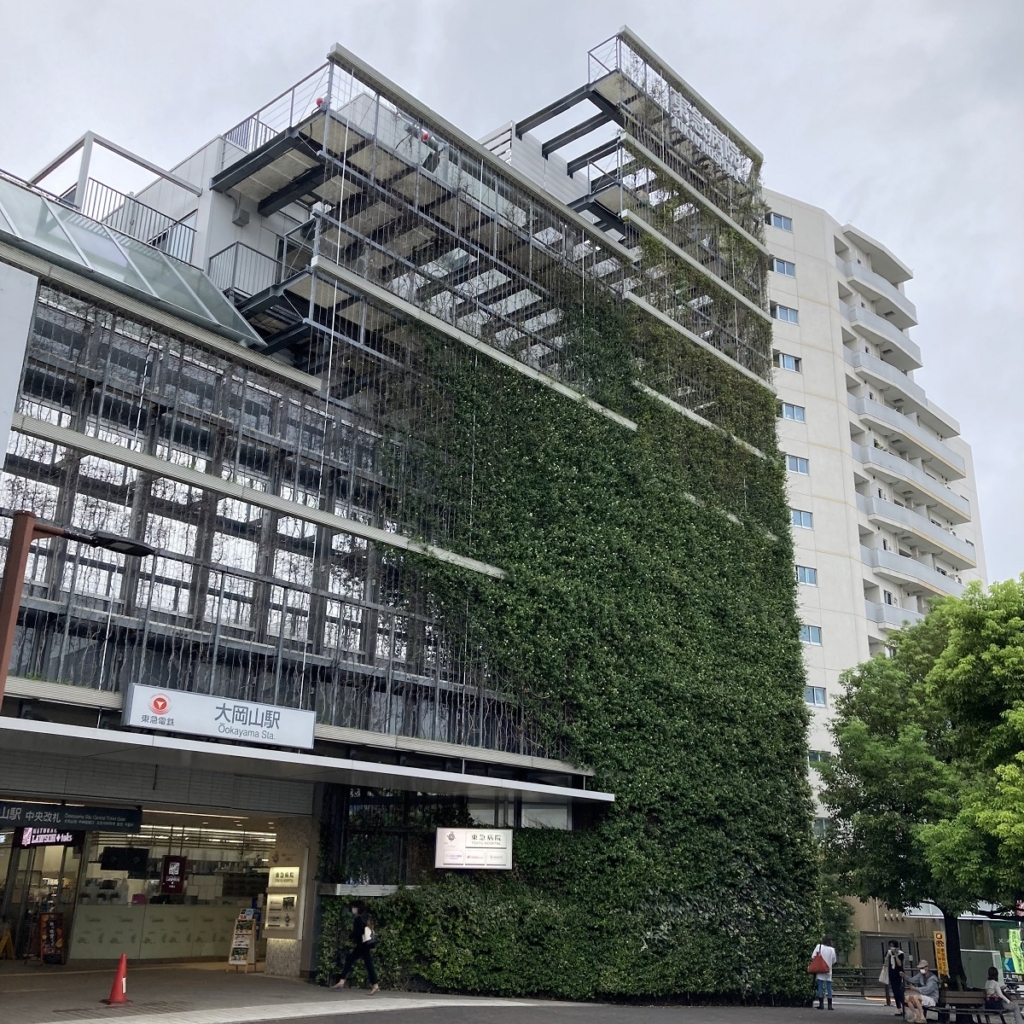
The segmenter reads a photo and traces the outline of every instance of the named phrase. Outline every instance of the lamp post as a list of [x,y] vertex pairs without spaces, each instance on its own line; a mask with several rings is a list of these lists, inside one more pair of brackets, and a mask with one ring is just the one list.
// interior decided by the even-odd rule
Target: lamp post
[[31,544],[35,538],[53,537],[71,540],[134,557],[144,557],[154,554],[158,549],[146,543],[103,531],[86,532],[38,521],[34,513],[23,510],[15,512],[0,592],[0,708],[2,705],[17,623],[23,585]]

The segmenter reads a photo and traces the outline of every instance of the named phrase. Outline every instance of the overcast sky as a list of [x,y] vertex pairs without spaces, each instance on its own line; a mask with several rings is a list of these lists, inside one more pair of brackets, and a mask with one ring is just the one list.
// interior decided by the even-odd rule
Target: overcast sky
[[927,364],[916,376],[935,400],[958,418],[974,450],[990,579],[1001,579],[1024,572],[1024,179],[1024,0],[607,0],[276,0],[87,0],[0,0],[0,168],[28,177],[88,128],[168,166],[231,126],[321,63],[331,43],[339,41],[473,136],[533,110],[586,81],[588,50],[627,23],[765,154],[764,184],[818,206],[876,236],[915,270],[907,288],[922,321],[914,332]]

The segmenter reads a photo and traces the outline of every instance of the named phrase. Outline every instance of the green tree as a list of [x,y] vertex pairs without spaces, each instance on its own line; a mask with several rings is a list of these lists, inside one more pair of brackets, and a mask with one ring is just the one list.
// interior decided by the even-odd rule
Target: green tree
[[952,979],[964,982],[957,917],[981,904],[992,904],[991,916],[1015,916],[1014,904],[1024,896],[1024,613],[1024,575],[1018,580],[993,585],[987,592],[975,584],[961,598],[939,601],[924,621],[892,638],[892,657],[880,656],[847,673],[832,728],[839,752],[824,769],[824,800],[834,814],[830,853],[849,893],[864,898],[877,898],[902,910],[928,900],[943,912]]

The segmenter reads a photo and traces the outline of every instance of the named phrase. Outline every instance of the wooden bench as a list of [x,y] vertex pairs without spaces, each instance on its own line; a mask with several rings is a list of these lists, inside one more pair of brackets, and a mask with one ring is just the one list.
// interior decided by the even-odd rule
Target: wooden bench
[[1013,1010],[988,1010],[984,1008],[984,992],[980,990],[957,991],[945,989],[941,994],[941,1003],[937,1006],[924,1008],[925,1020],[934,1020],[944,1024],[1001,1024],[1014,1024]]

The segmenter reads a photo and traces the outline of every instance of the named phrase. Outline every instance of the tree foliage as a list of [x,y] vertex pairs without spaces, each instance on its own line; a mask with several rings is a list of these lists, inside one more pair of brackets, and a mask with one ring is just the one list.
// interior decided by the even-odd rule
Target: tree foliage
[[824,770],[824,800],[833,812],[832,850],[850,893],[905,909],[928,900],[945,913],[952,973],[961,973],[955,917],[984,903],[996,907],[991,913],[1015,916],[1015,903],[1024,896],[1024,577],[983,589],[974,583],[961,598],[939,601],[924,621],[893,637],[893,657],[880,656],[848,673],[832,727],[839,755]]

